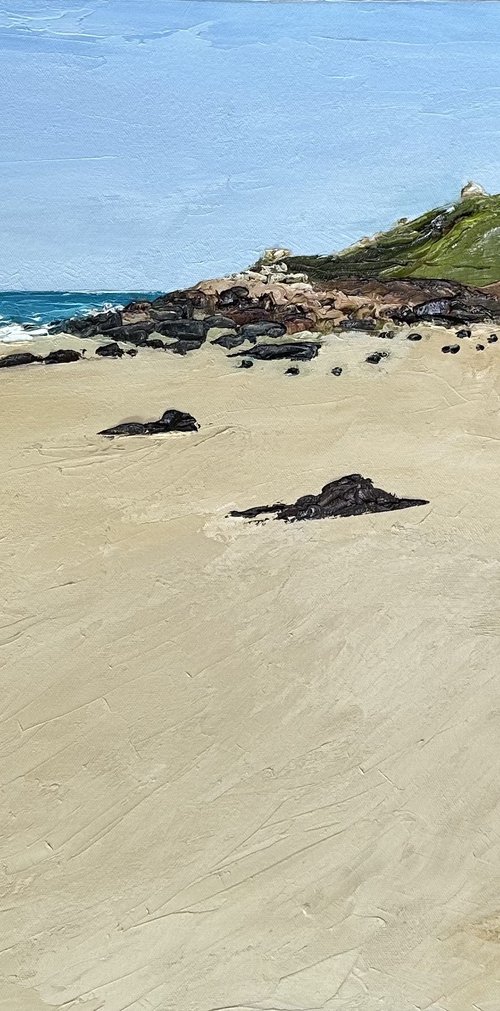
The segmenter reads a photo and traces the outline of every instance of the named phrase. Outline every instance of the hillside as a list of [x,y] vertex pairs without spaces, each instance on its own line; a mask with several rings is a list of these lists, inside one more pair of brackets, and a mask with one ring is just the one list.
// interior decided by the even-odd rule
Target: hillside
[[434,209],[415,219],[401,222],[386,232],[360,242],[338,254],[319,256],[290,256],[286,260],[289,270],[305,272],[314,280],[323,282],[344,277],[377,278],[389,280],[404,278],[435,278],[451,280],[474,286],[483,286],[500,281],[500,196],[465,191],[465,197],[450,207]]

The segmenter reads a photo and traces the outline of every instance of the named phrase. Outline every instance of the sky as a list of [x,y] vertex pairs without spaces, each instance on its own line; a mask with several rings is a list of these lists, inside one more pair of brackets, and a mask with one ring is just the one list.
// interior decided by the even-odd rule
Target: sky
[[308,0],[294,3],[186,0],[8,0],[0,15],[0,289],[166,290],[244,268],[267,246],[283,245],[297,252],[331,252],[390,225],[397,219],[454,201],[466,180],[475,179],[492,192],[500,191],[500,2],[352,2]]

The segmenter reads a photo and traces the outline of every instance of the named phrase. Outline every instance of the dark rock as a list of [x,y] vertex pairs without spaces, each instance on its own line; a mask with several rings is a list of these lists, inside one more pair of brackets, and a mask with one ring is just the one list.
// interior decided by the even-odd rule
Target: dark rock
[[476,346],[476,350],[479,351],[483,351],[485,348],[486,347],[482,344],[477,344]]
[[116,436],[149,435],[147,434],[163,434],[174,431],[185,432],[197,431],[199,426],[194,417],[187,413],[172,409],[166,411],[158,421],[152,421],[143,423],[135,422],[126,422],[100,432],[98,434],[111,437]]
[[169,345],[165,345],[165,350],[183,356],[190,352],[199,349],[205,339],[204,336],[202,339],[194,340],[178,340],[175,344]]
[[117,328],[107,331],[106,336],[114,340],[134,344],[138,346],[142,345],[150,334],[159,326],[152,321],[142,321],[138,323],[127,324]]
[[408,324],[426,321],[451,326],[488,320],[498,316],[500,308],[500,302],[482,293],[468,292],[464,289],[463,298],[448,298],[436,299],[410,306],[404,306],[386,313],[394,320]]
[[393,339],[395,335],[393,331],[382,331],[377,335],[379,338],[386,339]]
[[202,322],[205,334],[212,328],[222,328],[230,330],[236,330],[236,325],[231,317],[225,316],[221,314],[215,314],[204,317]]
[[64,332],[77,336],[87,338],[100,334],[117,327],[121,327],[122,321],[121,313],[117,311],[111,311],[84,317],[77,317],[51,324],[48,329],[50,333]]
[[247,325],[252,323],[271,322],[273,321],[273,314],[270,312],[265,312],[259,305],[253,306],[250,303],[248,306],[231,310],[232,314],[233,324],[236,327]]
[[165,349],[165,345],[163,341],[159,338],[149,338],[144,341],[144,347],[148,347],[154,349]]
[[60,350],[51,351],[43,360],[46,365],[56,364],[69,363],[81,360],[81,355],[77,352],[71,349],[58,349]]
[[286,376],[287,375],[299,375],[300,371],[298,367],[292,366],[285,371]]
[[138,352],[136,348],[133,348],[126,350],[125,354],[132,357],[136,356],[138,353]]
[[186,339],[191,339],[196,338],[202,343],[206,336],[206,332],[203,320],[197,320],[190,319],[186,320],[166,320],[155,323],[154,328],[157,333],[173,338]]
[[488,343],[496,343],[498,340],[498,336],[495,334],[491,334],[487,339]]
[[243,369],[247,369],[252,368],[254,364],[253,361],[243,359],[239,365],[238,367]]
[[170,309],[150,309],[150,315],[151,319],[155,321],[169,321],[176,320],[181,318],[180,311],[172,308]]
[[448,345],[441,347],[442,353],[446,353],[445,354],[450,352],[450,346]]
[[332,369],[331,372],[334,376],[338,376],[337,377],[341,375],[343,370],[342,369],[341,367],[337,366]]
[[373,364],[379,364],[382,359],[388,357],[388,352],[380,351],[371,354],[364,360],[368,363]]
[[221,335],[210,343],[220,346],[227,350],[231,350],[245,342],[245,338],[235,333],[226,333]]
[[415,342],[422,340],[422,335],[418,333],[414,332],[411,333],[407,335],[407,340]]
[[351,516],[397,510],[428,504],[427,500],[401,498],[374,487],[372,481],[358,474],[351,474],[325,485],[319,495],[307,495],[300,498],[294,503],[288,504],[279,502],[270,506],[258,506],[242,511],[234,510],[229,515],[259,520],[268,513],[276,519],[291,522],[341,516]]
[[265,361],[278,359],[305,360],[309,360],[317,356],[319,349],[319,345],[311,342],[296,342],[294,343],[272,344],[264,344],[258,345],[250,350],[236,353],[236,355],[231,355],[228,357],[236,357],[243,356]]
[[260,321],[253,323],[249,323],[241,327],[240,334],[244,339],[251,340],[263,336],[275,338],[283,336],[286,332],[286,327],[284,324],[271,321]]
[[112,342],[105,345],[103,345],[97,348],[95,354],[102,357],[120,358],[124,355],[124,351],[116,342]]
[[195,295],[187,296],[182,292],[172,292],[159,297],[151,303],[151,309],[157,311],[170,311],[174,310],[182,319],[191,319],[193,314],[194,309],[198,307],[198,303],[203,304],[205,300],[204,296],[197,299]]
[[460,350],[460,346],[456,344],[451,346],[450,347],[449,349],[451,354],[457,354]]
[[469,329],[464,329],[457,330],[456,337],[462,339],[471,337],[471,330]]
[[342,330],[353,330],[370,332],[376,330],[377,322],[373,319],[359,319],[349,318],[340,321],[338,328]]
[[249,289],[244,286],[233,286],[220,292],[218,296],[218,302],[220,306],[237,306],[241,304],[242,300],[245,301],[249,295]]
[[12,353],[0,358],[0,368],[7,368],[43,362],[43,358],[28,352],[22,353]]

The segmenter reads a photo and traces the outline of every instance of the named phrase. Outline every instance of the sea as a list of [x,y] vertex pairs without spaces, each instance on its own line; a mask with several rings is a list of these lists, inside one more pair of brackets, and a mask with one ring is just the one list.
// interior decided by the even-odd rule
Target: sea
[[121,307],[132,301],[142,299],[155,299],[161,292],[111,292],[25,291],[0,291],[0,342],[8,343],[31,340],[47,334],[47,324],[55,321]]

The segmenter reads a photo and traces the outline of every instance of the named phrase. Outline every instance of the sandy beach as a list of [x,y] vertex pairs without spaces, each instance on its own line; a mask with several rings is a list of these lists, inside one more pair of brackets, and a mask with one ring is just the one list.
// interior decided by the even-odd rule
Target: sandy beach
[[[4,370],[0,376],[3,431],[0,552],[2,576],[2,721],[0,1007],[3,1011],[337,1011],[497,1011],[500,968],[500,824],[498,536],[499,343],[478,354],[471,340],[454,356],[441,354],[447,331],[429,327],[420,343],[394,338],[389,359],[371,367],[364,357],[387,342],[354,334],[336,337],[295,376],[286,376],[284,362],[258,363],[248,372],[208,343],[186,358],[146,349],[120,360],[88,359],[69,365]],[[230,511],[319,491],[326,482],[357,471],[397,496],[428,499],[430,505],[398,512],[314,522],[253,524],[227,517]],[[168,407],[190,412],[201,425],[198,433],[106,440],[96,433],[120,421],[156,418]],[[68,337],[41,341],[44,350],[83,345]]]

